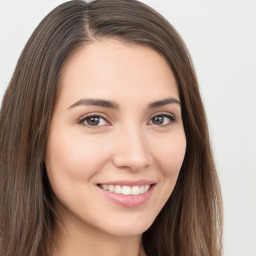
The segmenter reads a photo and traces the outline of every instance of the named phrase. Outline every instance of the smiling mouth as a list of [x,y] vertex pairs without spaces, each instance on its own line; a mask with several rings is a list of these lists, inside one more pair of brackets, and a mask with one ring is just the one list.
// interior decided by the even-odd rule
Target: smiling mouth
[[133,196],[144,194],[150,189],[151,185],[147,184],[147,185],[134,186],[120,185],[112,185],[102,184],[98,184],[99,187],[104,190],[107,191],[117,194],[120,194],[128,196],[131,195],[135,195]]

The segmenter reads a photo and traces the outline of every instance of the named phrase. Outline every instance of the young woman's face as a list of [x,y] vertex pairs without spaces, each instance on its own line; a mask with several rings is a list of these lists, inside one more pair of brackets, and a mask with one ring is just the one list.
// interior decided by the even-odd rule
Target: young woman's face
[[50,183],[56,198],[56,208],[66,225],[74,225],[78,228],[98,231],[118,236],[131,236],[140,234],[149,228],[173,191],[184,158],[186,147],[186,140],[183,127],[179,94],[174,76],[165,59],[155,51],[148,47],[123,43],[113,40],[106,40],[92,43],[75,53],[65,64],[60,81],[60,89],[52,118],[45,162]]

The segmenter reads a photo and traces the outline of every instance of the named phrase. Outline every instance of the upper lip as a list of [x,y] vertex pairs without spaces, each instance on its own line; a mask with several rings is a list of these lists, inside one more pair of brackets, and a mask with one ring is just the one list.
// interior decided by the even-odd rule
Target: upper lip
[[113,181],[100,183],[97,185],[113,185],[130,186],[135,186],[148,185],[152,185],[156,183],[155,181],[149,180],[138,180],[134,181],[128,180],[120,180],[118,181]]

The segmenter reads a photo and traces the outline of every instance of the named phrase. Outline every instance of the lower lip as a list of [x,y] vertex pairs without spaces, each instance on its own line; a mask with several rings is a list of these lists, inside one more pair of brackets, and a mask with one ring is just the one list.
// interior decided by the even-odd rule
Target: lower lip
[[142,205],[148,201],[152,193],[154,186],[155,185],[151,185],[149,190],[146,193],[137,195],[127,195],[119,194],[103,190],[103,189],[99,187],[99,188],[104,195],[105,196],[112,201],[113,201],[118,204],[127,207],[134,207]]

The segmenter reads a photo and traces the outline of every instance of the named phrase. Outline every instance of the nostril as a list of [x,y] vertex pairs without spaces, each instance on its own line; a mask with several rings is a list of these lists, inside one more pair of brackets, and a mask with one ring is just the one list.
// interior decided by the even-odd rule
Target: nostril
[[142,170],[151,166],[153,161],[150,158],[150,156],[146,157],[147,156],[138,157],[140,156],[133,156],[121,155],[121,153],[117,153],[113,158],[113,163],[116,167],[120,168],[124,168],[133,171],[137,171]]

